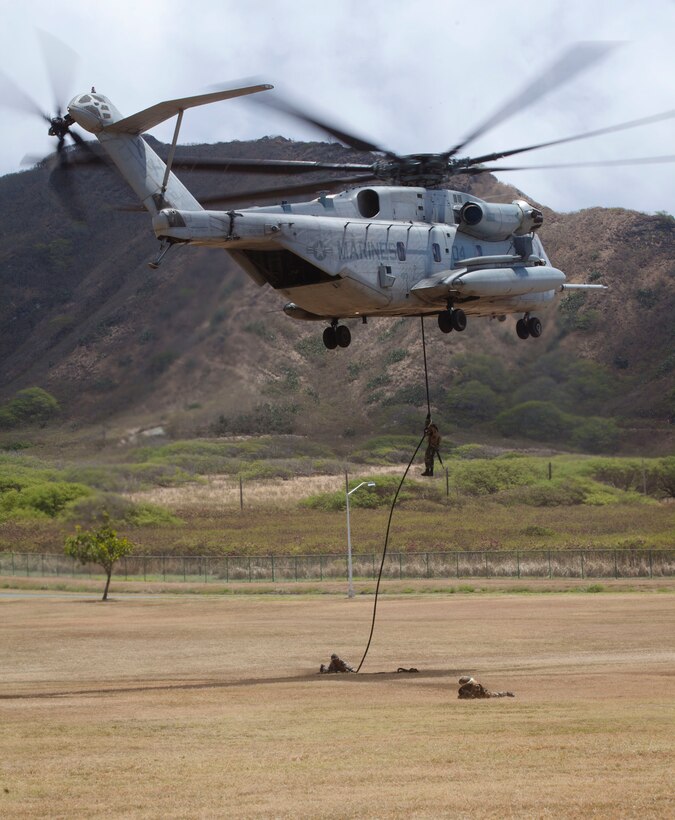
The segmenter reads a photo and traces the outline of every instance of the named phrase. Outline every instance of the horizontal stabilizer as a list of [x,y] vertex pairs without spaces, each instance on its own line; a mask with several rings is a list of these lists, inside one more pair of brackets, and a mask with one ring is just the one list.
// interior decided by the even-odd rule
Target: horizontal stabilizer
[[137,135],[147,131],[157,125],[189,108],[256,93],[272,89],[273,85],[265,84],[227,90],[162,102],[110,124],[103,129],[105,133],[120,133]]

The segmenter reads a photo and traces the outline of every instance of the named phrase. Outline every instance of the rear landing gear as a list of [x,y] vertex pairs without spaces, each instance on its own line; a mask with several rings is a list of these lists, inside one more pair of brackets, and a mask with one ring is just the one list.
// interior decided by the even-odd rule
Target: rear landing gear
[[331,350],[337,347],[347,348],[351,342],[351,333],[348,327],[343,325],[339,325],[337,320],[333,320],[330,327],[325,328],[323,335],[323,342],[326,348]]
[[466,328],[467,322],[466,314],[460,309],[448,309],[438,314],[438,321],[439,329],[444,333],[448,333],[454,330],[461,332]]
[[526,339],[530,337],[537,338],[541,336],[542,330],[542,322],[536,317],[531,317],[527,315],[516,322],[516,332],[519,338]]

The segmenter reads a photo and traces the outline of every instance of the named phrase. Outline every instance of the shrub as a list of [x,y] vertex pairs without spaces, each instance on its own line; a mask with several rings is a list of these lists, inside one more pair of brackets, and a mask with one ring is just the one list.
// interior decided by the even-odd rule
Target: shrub
[[572,431],[571,440],[573,445],[587,452],[595,453],[604,452],[611,452],[617,449],[620,439],[620,431],[614,419],[607,419],[596,417],[591,417],[586,419],[578,419]]
[[516,406],[499,414],[495,421],[498,430],[505,436],[515,435],[543,441],[557,441],[566,439],[571,429],[570,418],[551,403],[539,401],[530,401]]
[[90,494],[91,490],[83,485],[65,482],[45,482],[12,489],[2,493],[0,497],[0,518],[14,517],[18,515],[24,517],[43,517],[54,518],[60,515],[74,500]]
[[17,392],[14,398],[0,408],[0,427],[10,428],[25,424],[44,423],[56,416],[60,410],[59,403],[51,394],[39,387],[31,387]]
[[462,422],[469,425],[479,422],[493,419],[503,407],[503,401],[491,387],[476,380],[472,380],[458,385],[447,391],[446,405],[451,415],[452,420]]

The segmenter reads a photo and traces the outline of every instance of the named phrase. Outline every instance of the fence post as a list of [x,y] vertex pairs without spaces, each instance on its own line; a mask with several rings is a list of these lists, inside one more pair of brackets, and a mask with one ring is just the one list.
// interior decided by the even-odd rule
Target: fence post
[[56,568],[56,576],[59,577],[59,556],[58,557],[57,555],[55,564]]
[[649,553],[649,568],[650,578],[653,578],[653,566],[652,555],[652,551],[650,548]]
[[584,563],[584,552],[580,550],[581,575],[581,579],[585,578]]
[[549,462],[548,465],[548,479],[551,480],[552,480],[552,462]]
[[294,557],[294,570],[295,580],[297,583],[298,579],[298,557],[296,554]]
[[162,572],[163,582],[167,581],[166,580],[165,561],[165,557],[166,556],[162,555]]
[[484,554],[485,556],[485,566],[486,578],[489,578],[488,554],[486,550]]
[[75,576],[75,559],[73,556],[71,566],[71,578],[74,578]]
[[460,575],[459,574],[459,551],[457,551],[456,554],[456,576],[459,580]]
[[403,579],[402,578],[402,553],[399,552],[399,580]]
[[275,582],[275,568],[274,555],[271,555],[271,568],[272,582]]
[[449,468],[447,467],[445,468],[446,482],[446,497],[449,497]]
[[429,556],[429,552],[425,553],[426,559],[426,577],[429,578],[430,576]]
[[552,551],[548,550],[548,576],[550,580],[552,577],[551,556],[551,552]]
[[323,555],[320,555],[320,562],[319,560],[320,566],[320,579],[322,582],[323,578]]
[[26,566],[26,577],[30,577],[29,557],[28,553],[26,553],[25,556],[26,562],[25,560]]
[[375,553],[371,554],[372,566],[372,578],[375,579],[376,575],[375,558]]
[[16,575],[15,574],[15,554],[13,551],[11,554],[11,560],[12,576]]
[[618,572],[617,555],[617,551],[618,550],[614,549],[614,571],[615,579],[618,579]]
[[252,580],[251,569],[251,558],[249,554],[248,561],[248,568],[249,582],[253,581]]
[[204,577],[205,583],[208,583],[208,561],[209,561],[208,557],[204,557]]
[[517,576],[520,580],[520,561],[519,550],[516,550],[517,571]]
[[226,583],[229,583],[229,556],[225,556],[225,565]]
[[239,478],[239,483],[240,505],[240,510],[243,511],[243,480],[241,476]]

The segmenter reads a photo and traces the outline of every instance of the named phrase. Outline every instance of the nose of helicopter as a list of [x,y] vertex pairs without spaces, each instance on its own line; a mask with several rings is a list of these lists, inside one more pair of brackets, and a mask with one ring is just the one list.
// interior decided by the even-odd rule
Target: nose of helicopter
[[75,122],[84,129],[92,133],[97,133],[101,131],[108,125],[120,119],[120,113],[105,96],[97,93],[93,90],[88,93],[79,94],[71,100],[68,106],[68,111]]

